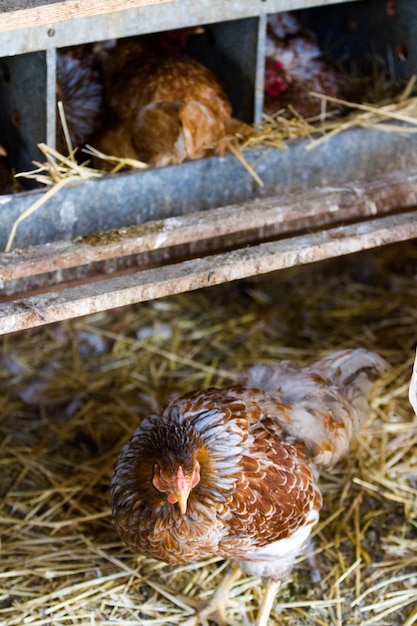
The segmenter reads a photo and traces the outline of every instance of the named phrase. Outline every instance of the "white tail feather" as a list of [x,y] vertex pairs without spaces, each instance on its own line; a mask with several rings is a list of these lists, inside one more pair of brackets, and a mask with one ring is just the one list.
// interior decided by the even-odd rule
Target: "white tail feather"
[[298,367],[291,362],[284,361],[271,366],[258,365],[250,369],[242,381],[248,387],[261,389],[276,401],[288,408],[285,416],[279,414],[274,416],[287,435],[305,443],[315,464],[323,466],[332,466],[347,452],[352,435],[369,414],[368,395],[372,384],[368,375],[370,369],[379,374],[387,369],[388,365],[380,356],[364,349],[349,349],[334,353],[311,365],[303,368]]

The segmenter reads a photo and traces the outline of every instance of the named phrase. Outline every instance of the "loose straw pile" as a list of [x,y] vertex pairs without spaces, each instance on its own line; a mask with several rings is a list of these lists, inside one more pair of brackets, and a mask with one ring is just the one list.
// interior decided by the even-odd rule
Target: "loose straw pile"
[[[75,150],[70,153],[68,157],[63,155],[45,144],[41,143],[37,146],[46,159],[44,163],[34,162],[36,169],[32,171],[20,173],[15,177],[23,177],[35,180],[40,183],[50,187],[46,193],[24,211],[15,221],[12,226],[5,250],[6,253],[11,249],[19,224],[30,216],[41,206],[68,184],[90,179],[103,177],[104,171],[92,168],[86,164],[79,164],[75,159]],[[144,169],[148,167],[145,163],[131,159],[125,159],[106,155],[87,145],[86,153],[109,162],[114,163],[114,167],[110,173],[116,173],[126,167],[138,169]]]
[[[196,604],[212,595],[228,564],[216,558],[176,567],[135,555],[120,542],[112,526],[109,504],[109,483],[118,453],[141,419],[175,391],[182,393],[209,385],[233,384],[237,373],[256,362],[269,363],[285,357],[306,363],[332,350],[359,346],[377,351],[391,363],[393,369],[376,382],[371,399],[372,413],[345,460],[319,478],[325,504],[315,533],[310,562],[301,559],[274,602],[271,624],[306,626],[410,626],[417,622],[417,420],[407,399],[417,336],[416,279],[417,248],[411,242],[320,265],[298,268],[266,277],[168,298],[4,337],[2,341],[0,376],[0,530],[1,534],[0,621],[5,626],[135,626],[178,625],[190,618]],[[226,612],[229,626],[247,626],[253,623],[261,593],[260,580],[243,575],[235,585]]]
[[[388,132],[405,134],[417,132],[417,97],[414,93],[416,80],[414,75],[408,82],[402,93],[397,97],[389,101],[374,105],[356,103],[342,100],[318,93],[310,93],[330,106],[326,107],[327,113],[323,116],[307,119],[299,115],[295,109],[290,107],[288,111],[279,111],[273,116],[264,116],[263,121],[259,125],[254,127],[254,133],[240,142],[240,149],[262,146],[285,148],[290,140],[309,139],[310,141],[306,146],[306,150],[311,150],[332,137],[342,132],[356,128],[370,128]],[[345,106],[346,110],[353,111],[347,116],[332,115],[331,110],[331,103]]]

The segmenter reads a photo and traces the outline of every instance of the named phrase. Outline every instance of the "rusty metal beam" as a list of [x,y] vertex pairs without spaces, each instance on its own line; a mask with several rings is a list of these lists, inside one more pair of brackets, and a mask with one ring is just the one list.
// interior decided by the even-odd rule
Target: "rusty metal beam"
[[395,172],[335,189],[323,187],[300,193],[254,199],[243,203],[144,223],[107,232],[80,237],[72,241],[61,241],[0,254],[0,284],[27,277],[152,251],[212,239],[227,238],[230,245],[254,243],[263,239],[285,235],[306,229],[315,229],[388,213],[396,209],[406,209],[417,206],[417,169],[405,176],[403,172]]
[[324,231],[266,243],[222,254],[218,254],[163,267],[143,271],[66,289],[53,293],[25,298],[0,305],[0,335],[65,319],[73,318],[139,302],[219,284],[255,275],[318,261],[417,237],[417,211],[409,211],[399,214],[382,217],[347,226],[341,226]]

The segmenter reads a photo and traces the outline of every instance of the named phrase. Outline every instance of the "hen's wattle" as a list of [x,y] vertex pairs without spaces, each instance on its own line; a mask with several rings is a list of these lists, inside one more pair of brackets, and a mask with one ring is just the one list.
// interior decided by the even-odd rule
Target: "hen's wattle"
[[[271,588],[257,623],[266,624],[277,584],[289,574],[319,516],[322,500],[316,480],[319,466],[332,467],[348,449],[351,436],[369,412],[367,397],[370,385],[366,370],[384,371],[386,364],[378,355],[360,349],[337,352],[309,367],[301,368],[287,361],[271,366],[255,366],[242,379],[242,385],[223,389],[209,388],[172,399],[158,415],[151,415],[143,421],[121,453],[112,479],[112,502],[115,525],[120,537],[134,550],[150,557],[174,563],[193,561],[209,556],[216,555],[235,560],[245,572],[263,577]],[[186,506],[178,506],[184,484]]]
[[[322,113],[323,101],[310,92],[314,92],[344,100],[352,100],[353,92],[352,87],[346,76],[333,64],[325,58],[312,33],[305,28],[294,13],[285,12],[269,16],[266,49],[266,57],[264,95],[264,112],[271,116],[279,110],[291,107],[300,115],[306,118],[317,116]],[[340,103],[330,102],[326,109],[336,112],[340,112],[345,109]]]

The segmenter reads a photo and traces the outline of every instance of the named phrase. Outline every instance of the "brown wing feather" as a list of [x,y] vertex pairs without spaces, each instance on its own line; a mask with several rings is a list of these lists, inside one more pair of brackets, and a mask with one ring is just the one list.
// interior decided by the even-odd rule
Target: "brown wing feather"
[[244,455],[239,466],[239,478],[236,492],[228,501],[232,519],[228,534],[245,535],[251,538],[253,547],[258,547],[289,536],[298,528],[304,524],[308,514],[313,507],[319,509],[321,502],[319,493],[314,481],[314,477],[303,446],[286,443],[266,424],[267,420],[262,419],[251,431],[254,441],[248,449],[248,455]]

